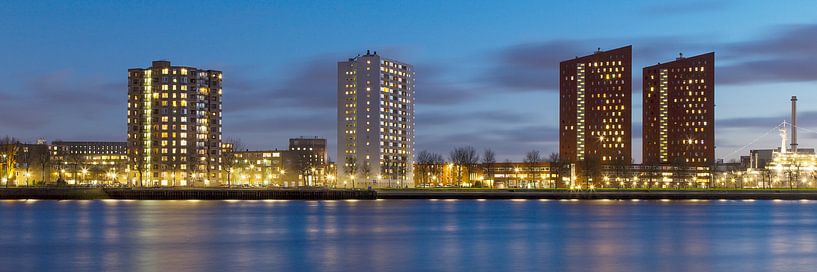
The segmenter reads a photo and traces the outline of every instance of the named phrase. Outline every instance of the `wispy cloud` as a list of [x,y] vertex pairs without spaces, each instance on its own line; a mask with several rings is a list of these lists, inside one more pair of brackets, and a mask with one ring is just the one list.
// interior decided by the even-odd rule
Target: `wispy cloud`
[[716,79],[719,86],[761,83],[817,81],[817,24],[775,26],[762,33],[760,38],[734,42],[719,41],[715,38],[699,36],[653,36],[629,38],[565,39],[558,39],[512,45],[498,50],[487,58],[489,63],[496,63],[479,76],[483,83],[500,91],[558,91],[558,66],[561,61],[589,54],[597,47],[608,49],[629,44],[633,45],[633,91],[640,92],[640,67],[672,60],[681,52],[694,53],[716,52]]
[[[4,91],[1,93],[12,93],[16,95],[5,95],[5,99],[0,99],[0,130],[37,132],[43,130],[47,127],[61,132],[57,137],[69,137],[82,132],[78,129],[70,128],[83,128],[87,130],[100,131],[100,135],[107,134],[106,139],[120,135],[124,136],[124,122],[117,122],[113,120],[123,120],[126,115],[127,96],[122,93],[127,90],[125,80],[118,82],[111,82],[92,77],[80,76],[69,70],[62,70],[33,77],[24,81],[19,90]],[[112,124],[117,126],[99,126],[99,124]]]
[[711,12],[723,12],[727,9],[732,6],[733,2],[731,1],[719,0],[713,0],[709,1],[654,1],[653,4],[645,6],[642,10],[644,12],[653,15],[661,16],[682,15]]

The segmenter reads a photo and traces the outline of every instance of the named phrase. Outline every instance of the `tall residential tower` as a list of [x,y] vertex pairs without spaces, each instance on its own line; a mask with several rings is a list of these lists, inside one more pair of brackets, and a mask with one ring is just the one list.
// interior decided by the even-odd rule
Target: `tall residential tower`
[[631,163],[631,101],[632,97],[631,72],[632,46],[605,51],[598,50],[594,54],[560,62],[560,114],[559,118],[560,142],[560,154],[566,160],[572,162],[583,161],[592,157],[604,164],[619,161]]
[[184,66],[171,66],[170,61],[154,61],[151,67],[128,69],[128,135],[129,177],[132,184],[175,186],[194,184],[207,184],[211,181],[218,180],[221,155],[222,127],[221,120],[222,72],[213,70],[206,70]]
[[357,181],[357,186],[389,187],[412,186],[412,171],[414,148],[414,71],[411,65],[382,57],[376,53],[368,52],[364,55],[355,57],[338,63],[338,160],[338,183]]
[[714,145],[714,52],[691,57],[679,57],[674,61],[643,68],[643,163],[648,164],[682,164],[692,166],[707,166],[712,164],[715,158]]

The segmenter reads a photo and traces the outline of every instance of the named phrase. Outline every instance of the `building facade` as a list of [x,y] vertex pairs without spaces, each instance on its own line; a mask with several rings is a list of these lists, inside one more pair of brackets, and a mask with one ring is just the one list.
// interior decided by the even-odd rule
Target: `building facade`
[[72,141],[53,141],[49,147],[51,156],[50,160],[55,168],[54,176],[55,180],[63,180],[70,184],[107,184],[126,183],[128,167],[127,146],[126,142],[73,141]]
[[48,145],[43,142],[39,142],[35,144],[31,144],[15,142],[6,143],[0,144],[0,185],[4,186],[9,185],[23,186],[40,185],[45,184],[48,180],[50,169],[49,154]]
[[302,138],[290,138],[288,150],[237,150],[229,143],[222,144],[224,154],[224,179],[229,179],[230,185],[262,187],[292,187],[311,186],[330,187],[334,186],[334,165],[328,162],[327,147],[327,140],[323,138]]
[[231,165],[233,169],[229,169],[229,172],[232,185],[237,185],[284,187],[288,181],[284,178],[286,173],[283,162],[286,151],[276,150],[265,150],[255,151],[243,150],[241,151],[227,151],[235,153],[230,158],[234,159],[235,163]]
[[673,61],[643,68],[643,116],[643,163],[648,164],[687,164],[693,166],[711,166],[715,161],[714,94],[714,52],[687,58],[682,56]]
[[631,129],[632,71],[631,67],[632,47],[627,46],[607,51],[597,50],[594,54],[560,62],[560,113],[559,117],[560,145],[559,149],[561,157],[572,163],[592,159],[597,160],[604,164],[616,161],[631,162]]
[[185,66],[172,66],[169,61],[154,61],[151,67],[128,69],[128,153],[130,161],[130,180],[132,184],[169,186],[208,185],[212,182],[220,181],[220,170],[222,130],[222,72]]
[[355,57],[338,63],[338,163],[338,179],[349,179],[353,182],[362,182],[365,186],[384,187],[395,184],[406,186],[413,186],[412,168],[414,149],[414,130],[415,74],[412,66],[398,61],[382,57],[376,53],[368,52],[364,55]]
[[327,184],[327,143],[326,139],[320,138],[304,138],[303,137],[289,139],[289,143],[288,152],[285,153],[284,160],[285,167],[289,174],[290,179],[297,185],[304,186],[326,186]]

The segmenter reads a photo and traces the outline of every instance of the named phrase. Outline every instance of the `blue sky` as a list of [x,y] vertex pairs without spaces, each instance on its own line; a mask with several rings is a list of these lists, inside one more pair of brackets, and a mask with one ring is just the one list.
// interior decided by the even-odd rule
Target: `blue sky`
[[[0,11],[0,134],[31,141],[38,138],[72,140],[126,140],[126,69],[149,66],[152,60],[167,59],[177,64],[224,71],[224,138],[239,138],[250,148],[285,148],[289,137],[316,136],[328,138],[334,158],[336,62],[368,50],[415,65],[417,76],[417,148],[445,154],[457,144],[494,149],[500,159],[520,159],[525,152],[534,149],[548,153],[557,151],[558,85],[556,72],[559,61],[590,53],[597,48],[612,48],[632,44],[634,57],[634,158],[640,162],[640,67],[674,59],[680,51],[690,55],[716,51],[716,149],[718,158],[732,159],[746,152],[739,149],[759,138],[750,148],[771,148],[779,142],[774,133],[759,137],[787,118],[789,95],[800,96],[800,127],[817,131],[817,1],[324,1],[277,1],[269,3],[229,1],[5,1]],[[801,146],[817,146],[817,132],[801,131]]]

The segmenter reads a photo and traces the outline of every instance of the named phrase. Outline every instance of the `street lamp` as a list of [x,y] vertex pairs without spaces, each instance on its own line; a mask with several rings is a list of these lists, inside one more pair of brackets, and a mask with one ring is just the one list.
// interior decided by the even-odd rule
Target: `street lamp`
[[84,181],[85,176],[88,172],[89,171],[85,168],[82,168],[81,171],[81,181]]

